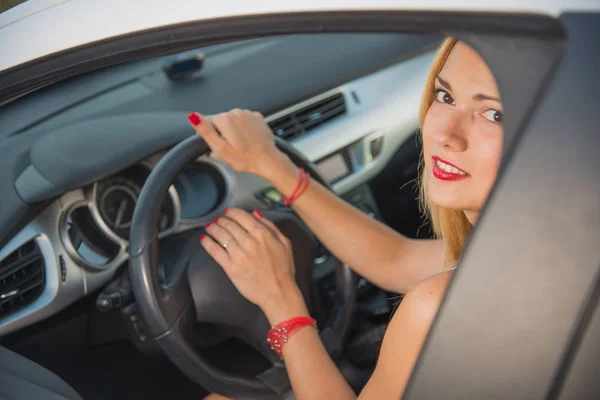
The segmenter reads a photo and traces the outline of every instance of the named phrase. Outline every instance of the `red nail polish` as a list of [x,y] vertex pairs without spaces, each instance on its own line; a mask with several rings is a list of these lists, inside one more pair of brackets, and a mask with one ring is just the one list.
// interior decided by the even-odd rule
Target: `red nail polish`
[[209,228],[212,224],[212,222],[208,222],[205,227],[205,228]]
[[258,209],[254,209],[254,211],[259,217],[264,218],[264,216]]
[[202,234],[200,237],[200,241],[204,240],[206,237],[206,235]]
[[201,119],[198,115],[194,113],[190,113],[189,115],[188,113],[188,118],[191,124],[195,126],[199,125],[201,123]]
[[214,221],[215,223],[219,221],[220,217],[217,216]]

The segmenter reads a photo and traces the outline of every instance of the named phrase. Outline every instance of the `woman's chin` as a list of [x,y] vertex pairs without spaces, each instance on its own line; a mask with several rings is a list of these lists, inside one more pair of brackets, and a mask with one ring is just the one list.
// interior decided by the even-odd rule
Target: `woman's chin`
[[457,210],[463,210],[469,208],[464,196],[460,196],[460,194],[454,193],[449,193],[446,191],[440,191],[430,190],[428,194],[429,200],[436,206],[448,209]]

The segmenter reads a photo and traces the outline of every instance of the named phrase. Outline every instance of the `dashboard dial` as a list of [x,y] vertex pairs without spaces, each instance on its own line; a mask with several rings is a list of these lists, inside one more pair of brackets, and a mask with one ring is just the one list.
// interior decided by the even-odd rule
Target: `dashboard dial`
[[[128,240],[136,203],[137,203],[143,182],[139,183],[126,177],[112,177],[101,182],[97,185],[95,199],[100,216],[103,221],[111,231],[123,239]],[[174,220],[174,207],[171,199],[168,195],[162,205],[161,216],[159,222],[159,231],[163,231],[171,226]]]
[[108,226],[112,230],[119,236],[123,238],[128,238],[129,230],[131,226],[135,205],[138,199],[141,188],[134,182],[128,179],[120,177],[116,177],[104,181],[98,185],[96,196],[99,212],[103,220]]

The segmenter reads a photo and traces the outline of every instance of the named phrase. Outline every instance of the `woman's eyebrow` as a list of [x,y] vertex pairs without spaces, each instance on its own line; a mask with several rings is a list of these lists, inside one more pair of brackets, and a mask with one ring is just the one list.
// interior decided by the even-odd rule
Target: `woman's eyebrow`
[[499,99],[496,97],[483,94],[480,93],[473,96],[473,99],[477,101],[491,100],[496,102],[501,103],[500,99]]
[[440,85],[449,90],[452,91],[450,84],[439,76],[435,77],[440,84]]
[[[501,104],[501,102],[499,98],[493,96],[480,93],[473,96],[473,100],[480,101],[489,100],[497,102]],[[447,90],[452,91],[451,86],[448,82],[439,76],[436,77],[436,78],[440,85],[447,89]]]

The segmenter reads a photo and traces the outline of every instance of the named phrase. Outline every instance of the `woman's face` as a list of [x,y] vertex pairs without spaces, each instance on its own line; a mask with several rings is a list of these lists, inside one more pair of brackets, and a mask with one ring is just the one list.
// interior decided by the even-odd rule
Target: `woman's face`
[[484,61],[475,51],[459,41],[454,47],[435,82],[434,91],[434,100],[426,115],[423,126],[423,139],[425,170],[428,197],[434,204],[446,208],[463,210],[471,223],[475,222],[479,211],[483,206],[495,180],[501,157],[503,133],[502,121],[503,117],[502,106],[494,77]]

